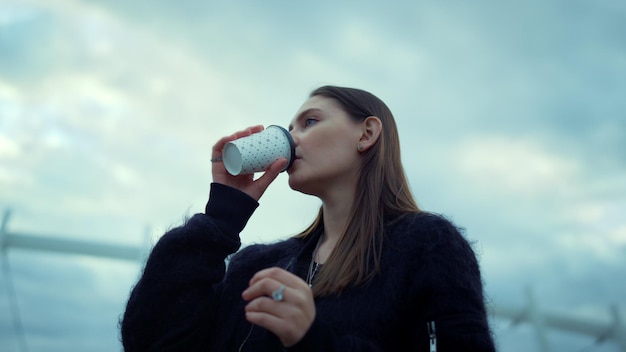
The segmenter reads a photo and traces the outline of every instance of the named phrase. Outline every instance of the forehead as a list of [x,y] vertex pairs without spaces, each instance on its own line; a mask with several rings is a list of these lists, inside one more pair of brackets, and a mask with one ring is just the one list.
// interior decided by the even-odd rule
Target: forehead
[[298,119],[303,117],[308,113],[314,111],[326,114],[345,113],[340,104],[335,99],[318,95],[310,98],[306,101],[303,104],[298,110],[293,118],[292,123]]

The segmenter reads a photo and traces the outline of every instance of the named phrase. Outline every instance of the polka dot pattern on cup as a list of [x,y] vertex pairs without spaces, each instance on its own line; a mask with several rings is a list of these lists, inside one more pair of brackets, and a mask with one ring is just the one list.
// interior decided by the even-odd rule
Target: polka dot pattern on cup
[[260,132],[231,142],[226,145],[223,152],[225,165],[229,173],[234,175],[243,174],[247,174],[264,171],[275,161],[282,157],[286,158],[289,162],[285,170],[290,166],[293,161],[294,155],[294,144],[289,132],[280,126],[272,125]]

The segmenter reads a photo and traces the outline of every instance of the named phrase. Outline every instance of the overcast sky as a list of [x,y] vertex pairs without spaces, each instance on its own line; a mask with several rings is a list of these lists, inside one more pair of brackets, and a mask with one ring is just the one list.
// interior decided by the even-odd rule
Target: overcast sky
[[[209,151],[218,138],[251,125],[287,124],[312,89],[328,83],[366,89],[387,102],[397,119],[409,181],[421,208],[443,214],[463,228],[478,252],[490,305],[521,307],[528,303],[524,292],[529,286],[540,309],[599,322],[610,322],[609,306],[616,305],[626,320],[626,39],[626,3],[618,0],[493,1],[266,1],[78,1],[0,1],[0,210],[12,209],[8,230],[41,235],[140,246],[152,244],[169,228],[180,224],[184,217],[203,210],[211,181]],[[9,311],[17,306],[28,351],[120,351],[117,323],[142,263],[10,249],[3,254],[4,270],[0,279],[0,351],[20,351],[19,337]],[[261,205],[242,234],[244,244],[275,241],[301,231],[315,216],[319,201],[291,191],[283,173],[261,200]],[[532,329],[493,318],[493,329],[501,351],[538,351]],[[551,331],[547,339],[553,351],[619,351],[613,342],[595,345],[592,339]]]

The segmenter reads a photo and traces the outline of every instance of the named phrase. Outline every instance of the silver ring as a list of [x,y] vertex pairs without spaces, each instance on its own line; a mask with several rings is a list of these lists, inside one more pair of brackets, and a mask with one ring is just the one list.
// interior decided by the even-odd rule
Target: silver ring
[[215,158],[212,158],[210,161],[213,163],[218,162],[222,162],[223,160],[223,158],[219,157]]
[[276,301],[283,301],[284,297],[283,292],[286,287],[283,283],[278,289],[272,292],[272,299]]

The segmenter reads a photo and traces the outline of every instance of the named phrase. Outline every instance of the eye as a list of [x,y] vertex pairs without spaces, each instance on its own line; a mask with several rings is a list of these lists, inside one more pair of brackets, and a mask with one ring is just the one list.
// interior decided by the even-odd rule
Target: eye
[[318,120],[312,117],[307,117],[304,119],[304,123],[305,127],[309,127],[318,122]]

